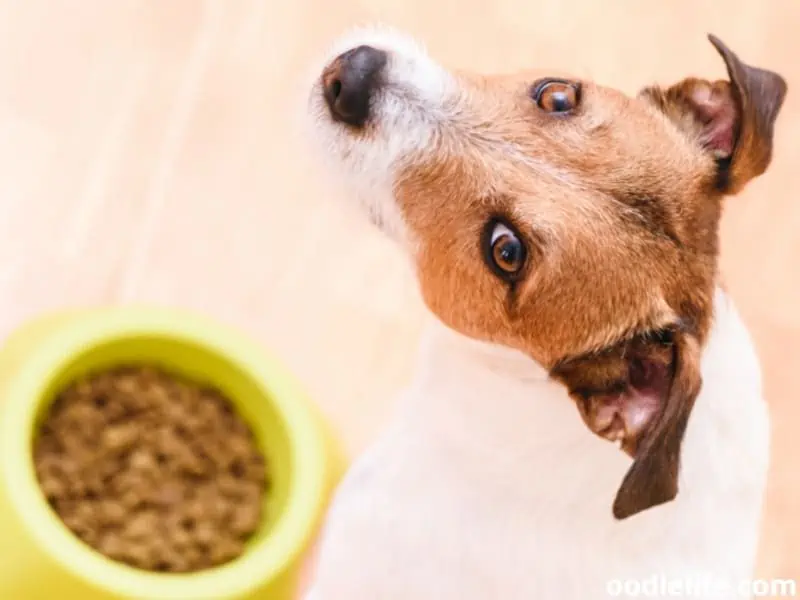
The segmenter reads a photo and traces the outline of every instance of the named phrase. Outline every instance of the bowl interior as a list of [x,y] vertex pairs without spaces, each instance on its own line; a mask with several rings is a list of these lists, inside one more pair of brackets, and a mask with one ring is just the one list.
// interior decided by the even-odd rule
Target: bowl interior
[[54,373],[37,404],[38,408],[30,435],[31,445],[47,411],[57,395],[74,381],[85,375],[124,365],[136,364],[156,366],[169,373],[197,383],[215,387],[232,402],[238,412],[251,428],[266,460],[271,486],[265,496],[264,521],[250,541],[251,546],[267,536],[286,508],[293,477],[291,447],[286,426],[267,390],[230,358],[192,340],[179,337],[135,335],[98,343],[71,357]]

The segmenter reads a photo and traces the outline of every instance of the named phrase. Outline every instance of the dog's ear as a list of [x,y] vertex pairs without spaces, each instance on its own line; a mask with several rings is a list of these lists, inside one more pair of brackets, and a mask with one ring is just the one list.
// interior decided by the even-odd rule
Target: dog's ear
[[713,82],[695,78],[688,78],[666,89],[651,87],[643,89],[640,96],[654,103],[683,131],[697,140],[717,161],[719,171],[717,186],[722,193],[734,194],[741,190],[748,181],[760,175],[767,169],[772,157],[774,123],[782,106],[788,88],[785,80],[774,72],[750,66],[741,61],[729,48],[713,35],[708,37],[725,62],[730,81],[721,80]]
[[676,332],[672,346],[672,377],[665,392],[662,409],[637,446],[635,458],[618,491],[613,506],[613,513],[616,519],[624,519],[650,508],[671,501],[677,496],[681,446],[689,417],[702,384],[700,369],[700,345],[693,335],[683,332]]

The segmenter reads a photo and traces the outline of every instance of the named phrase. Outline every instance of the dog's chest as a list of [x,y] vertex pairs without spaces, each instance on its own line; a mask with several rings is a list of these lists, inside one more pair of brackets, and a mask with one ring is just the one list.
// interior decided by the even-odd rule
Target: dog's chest
[[[563,389],[547,386],[511,388],[506,381],[443,362],[449,355],[431,353],[427,360],[436,364],[435,378],[423,376],[409,406],[371,449],[359,458],[340,488],[327,520],[315,590],[318,600],[586,600],[637,597],[608,586],[649,581],[723,585],[716,596],[704,589],[704,598],[741,598],[731,587],[752,575],[767,462],[769,429],[757,362],[745,330],[733,313],[719,311],[717,329],[704,358],[704,385],[689,423],[683,447],[679,498],[621,522],[613,519],[610,505],[631,460],[610,444],[586,432]],[[668,598],[676,595],[662,591],[646,597]]]
[[[318,580],[322,600],[484,600],[488,598],[582,600],[627,596],[612,586],[628,581],[689,581],[700,586],[725,580],[730,584],[750,576],[755,551],[764,472],[765,422],[761,400],[748,390],[738,398],[733,391],[728,397],[735,418],[733,424],[710,414],[702,398],[687,440],[682,490],[677,500],[622,522],[612,519],[611,502],[629,461],[608,443],[583,435],[586,445],[552,452],[535,444],[530,450],[506,451],[500,446],[488,459],[483,445],[469,446],[449,443],[432,431],[391,430],[356,463],[340,489],[328,522]],[[747,414],[745,398],[750,396],[754,410]],[[703,596],[731,599],[737,595]]]
[[[655,574],[683,577],[698,565],[702,568],[722,567],[724,560],[711,564],[707,558],[718,550],[706,546],[705,538],[714,534],[696,510],[681,513],[678,503],[643,516],[638,522],[618,523],[610,517],[613,484],[605,497],[590,494],[598,489],[590,473],[585,473],[581,483],[587,487],[584,494],[562,495],[557,470],[544,464],[530,465],[531,473],[520,473],[518,481],[499,476],[500,465],[454,461],[450,450],[404,436],[402,449],[388,440],[377,445],[349,474],[331,515],[327,536],[333,542],[327,546],[319,581],[322,591],[327,587],[337,593],[326,600],[367,598],[380,600],[451,599],[463,600],[553,598],[561,600],[605,598],[614,579],[642,580]],[[521,463],[507,473],[526,468]]]

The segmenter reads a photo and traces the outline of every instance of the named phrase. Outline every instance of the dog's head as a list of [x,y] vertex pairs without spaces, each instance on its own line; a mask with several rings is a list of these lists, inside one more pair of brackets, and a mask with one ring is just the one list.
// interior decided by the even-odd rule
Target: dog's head
[[718,229],[723,199],[766,170],[772,155],[773,127],[787,88],[776,73],[748,66],[715,37],[709,38],[725,62],[730,80],[712,82],[691,77],[667,88],[647,87],[636,98],[586,80],[540,72],[495,76],[450,71],[434,62],[417,44],[401,35],[369,30],[343,41],[317,79],[309,101],[316,134],[374,223],[401,244],[412,258],[426,305],[448,326],[466,335],[523,350],[567,386],[590,430],[618,443],[635,459],[615,499],[614,514],[621,519],[676,497],[681,439],[701,383],[699,356],[710,326],[718,256]]

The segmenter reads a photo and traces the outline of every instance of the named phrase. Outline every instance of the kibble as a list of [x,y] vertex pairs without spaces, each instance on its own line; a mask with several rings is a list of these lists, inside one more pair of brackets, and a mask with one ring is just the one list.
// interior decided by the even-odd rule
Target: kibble
[[57,397],[42,424],[34,446],[34,460],[40,489],[66,526],[83,541],[110,558],[146,570],[170,572],[190,572],[221,565],[238,557],[263,519],[263,508],[269,488],[267,463],[255,444],[252,433],[224,396],[216,390],[195,385],[151,367],[133,366],[114,369],[79,380]]

